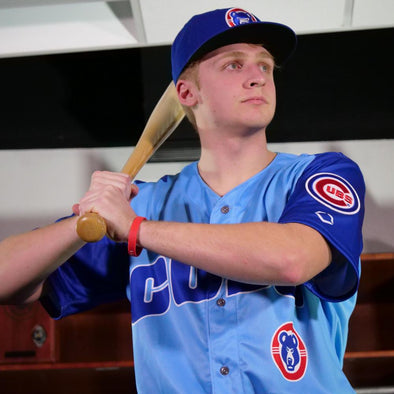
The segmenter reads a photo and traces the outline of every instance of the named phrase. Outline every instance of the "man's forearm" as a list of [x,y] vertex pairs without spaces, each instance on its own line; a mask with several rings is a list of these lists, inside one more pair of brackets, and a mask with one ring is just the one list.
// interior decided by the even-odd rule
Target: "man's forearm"
[[141,246],[153,251],[220,276],[235,280],[249,283],[290,285],[302,283],[310,279],[327,267],[331,260],[330,248],[322,236],[315,230],[302,224],[252,223],[218,225],[164,222],[147,222],[141,224],[138,240]]
[[4,240],[0,243],[0,303],[6,304],[27,302],[37,300],[41,293],[42,283],[48,276],[52,272],[85,244],[78,237],[75,231],[76,217],[72,217],[63,221],[26,233],[12,236]]

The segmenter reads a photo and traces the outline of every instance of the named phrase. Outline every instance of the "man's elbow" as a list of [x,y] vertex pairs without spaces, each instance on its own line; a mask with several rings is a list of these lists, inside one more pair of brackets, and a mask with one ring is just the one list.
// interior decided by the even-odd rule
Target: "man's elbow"
[[330,263],[321,258],[321,256],[316,257],[304,250],[297,249],[287,253],[283,258],[283,262],[281,266],[281,274],[284,284],[291,286],[297,286],[306,283],[323,270]]
[[29,304],[39,300],[42,292],[42,284],[32,291],[28,291],[25,289],[14,292],[0,292],[0,305],[18,305]]

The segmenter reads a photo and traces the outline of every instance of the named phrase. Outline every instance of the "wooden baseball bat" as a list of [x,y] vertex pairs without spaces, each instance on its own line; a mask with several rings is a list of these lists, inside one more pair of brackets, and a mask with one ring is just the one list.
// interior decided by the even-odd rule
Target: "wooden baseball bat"
[[[135,148],[120,172],[128,174],[133,180],[139,171],[161,145],[172,133],[182,120],[185,114],[183,109],[178,99],[174,83],[171,82],[154,108],[139,139]],[[91,212],[85,214],[78,219],[77,223],[76,230],[80,238],[87,242],[96,242],[103,238],[106,233],[106,224],[104,219],[96,213]]]

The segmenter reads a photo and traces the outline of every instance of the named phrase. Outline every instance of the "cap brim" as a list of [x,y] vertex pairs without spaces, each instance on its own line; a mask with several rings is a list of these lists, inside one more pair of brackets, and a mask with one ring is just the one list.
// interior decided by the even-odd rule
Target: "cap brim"
[[223,46],[242,42],[256,44],[260,44],[269,51],[274,58],[276,64],[280,66],[284,64],[295,51],[297,40],[295,33],[288,27],[281,24],[270,22],[255,22],[257,23],[244,24],[225,31],[215,36],[204,43],[193,55],[188,64],[202,57],[209,52]]

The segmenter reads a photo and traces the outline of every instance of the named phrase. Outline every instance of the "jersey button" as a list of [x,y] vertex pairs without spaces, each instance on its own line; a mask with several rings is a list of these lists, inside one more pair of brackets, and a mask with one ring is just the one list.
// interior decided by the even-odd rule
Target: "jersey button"
[[225,306],[226,302],[225,299],[221,298],[217,300],[217,304],[220,308],[221,307]]
[[228,205],[226,205],[221,208],[221,213],[226,214],[229,212],[230,208]]
[[220,368],[220,373],[224,376],[229,374],[229,368],[226,366],[224,366]]

